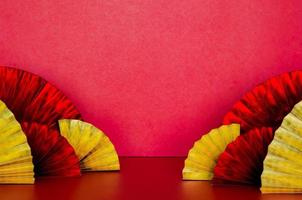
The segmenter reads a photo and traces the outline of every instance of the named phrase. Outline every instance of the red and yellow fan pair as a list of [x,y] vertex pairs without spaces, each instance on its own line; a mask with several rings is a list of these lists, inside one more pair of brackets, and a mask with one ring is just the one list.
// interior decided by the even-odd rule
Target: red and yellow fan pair
[[[204,135],[193,147],[190,151],[186,160],[183,172],[183,178],[187,180],[213,180],[213,184],[245,184],[261,186],[262,193],[291,193],[302,192],[302,161],[302,71],[297,71],[280,75],[269,80],[259,85],[249,92],[239,101],[234,106],[231,111],[227,113],[224,119],[224,123],[229,125],[224,125],[218,129],[234,126],[232,123],[237,123],[240,128],[240,136],[238,127],[238,136],[235,140],[224,140],[220,137],[210,135],[212,131],[208,134]],[[227,137],[234,134],[230,129],[223,134]],[[223,148],[220,147],[222,142],[228,142]],[[210,143],[204,143],[207,138],[211,138]],[[212,146],[216,148],[215,154],[212,153]],[[201,148],[198,144],[204,144]]]
[[228,144],[234,140],[239,136],[240,132],[240,128],[239,124],[232,124],[230,125],[224,125],[218,128],[212,130],[208,133],[203,136],[197,141],[194,144],[193,148],[189,151],[187,159],[185,161],[185,166],[183,170],[183,180],[211,180],[213,177],[213,170],[216,164],[218,158],[220,154],[224,151]]
[[[1,100],[0,103],[0,170],[0,183],[34,183],[34,166],[32,159],[31,150],[24,132],[12,113]],[[59,121],[60,130],[62,134],[74,148],[76,154],[80,160],[81,170],[89,171],[119,170],[119,164],[118,157],[113,145],[104,133],[90,124],[79,120],[73,120],[65,119]]]
[[[0,102],[0,171],[0,183],[4,184],[8,183],[23,184],[34,183],[34,166],[32,159],[31,150],[24,132],[12,113],[1,100]],[[107,136],[101,131],[92,125],[88,123],[78,120],[63,119],[59,121],[60,131],[62,135],[66,138],[73,148],[80,161],[81,170],[86,171],[94,171],[117,170],[119,169],[119,163],[117,154],[114,147]]]
[[113,145],[104,133],[88,123],[81,121],[81,115],[69,99],[60,91],[52,85],[40,77],[25,71],[8,67],[0,67],[0,144],[0,183],[34,183],[34,177],[47,176],[47,177],[64,176],[80,176],[80,171],[119,170],[119,164],[118,157]]

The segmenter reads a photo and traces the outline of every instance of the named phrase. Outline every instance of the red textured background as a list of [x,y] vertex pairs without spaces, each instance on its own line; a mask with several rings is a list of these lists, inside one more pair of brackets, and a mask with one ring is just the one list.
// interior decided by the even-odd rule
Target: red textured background
[[129,156],[184,156],[194,141],[211,128],[219,125],[222,117],[237,99],[256,84],[274,75],[295,69],[302,69],[302,1],[278,0],[261,1],[257,0],[172,0],[45,0],[41,1],[27,0],[0,0],[0,65],[14,66],[40,75],[54,84],[75,102],[85,119],[92,122],[107,133],[115,145],[120,155]]

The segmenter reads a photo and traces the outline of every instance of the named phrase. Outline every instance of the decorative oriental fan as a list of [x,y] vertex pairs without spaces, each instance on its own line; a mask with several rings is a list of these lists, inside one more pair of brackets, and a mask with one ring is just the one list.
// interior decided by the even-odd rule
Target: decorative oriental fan
[[25,135],[21,128],[20,124],[16,120],[14,116],[10,110],[6,106],[1,100],[0,102],[0,184],[26,184],[34,182],[34,176],[32,159],[31,150],[29,146]]
[[283,119],[291,110],[295,104],[302,100],[302,71],[295,71],[293,72],[285,73],[278,76],[272,78],[257,86],[252,90],[245,94],[242,99],[235,104],[231,110],[231,111],[226,114],[224,118],[224,124],[235,123],[239,123],[241,128],[241,134],[247,132],[252,129],[256,127],[272,127],[274,131],[279,127]]
[[195,142],[193,147],[190,150],[187,157],[183,171],[183,180],[211,180],[213,176],[213,170],[216,164],[219,155],[225,150],[226,146],[236,138],[240,133],[240,128],[239,124],[231,124],[229,125],[223,125],[218,128],[212,130],[208,133],[202,136],[199,140]]
[[[62,118],[72,118],[79,119],[81,118],[80,114],[70,100],[60,91],[40,77],[36,75],[17,69],[6,67],[0,67],[0,99],[4,101],[8,108],[13,112],[17,119],[21,124],[28,139],[30,146],[33,150],[33,162],[36,164],[35,171],[38,175],[61,176],[75,176],[80,175],[80,168],[79,164],[75,165],[78,161],[78,160],[71,146],[59,133],[59,129],[57,125],[57,121]],[[40,142],[35,141],[31,138],[35,138],[34,140],[40,140]]]
[[81,169],[85,171],[98,171],[115,170],[119,170],[120,168],[118,157],[115,149],[113,145],[110,141],[108,137],[100,130],[95,127],[91,124],[84,122],[80,120],[74,120],[62,119],[64,120],[59,120],[60,132],[69,142],[73,146],[78,157],[81,163]]
[[228,145],[224,152],[220,155],[216,165],[214,169],[214,176],[213,181],[217,184],[238,184],[261,185],[260,177],[263,169],[263,161],[267,153],[268,146],[273,138],[273,132],[271,128],[256,128],[251,130],[245,134],[240,135],[237,139]]
[[273,140],[269,146],[267,155],[264,161],[264,169],[261,178],[262,184],[261,191],[265,193],[302,193],[302,100],[299,103],[295,105],[293,109],[284,119],[280,127],[275,131],[275,135]]
[[31,147],[34,160],[33,160],[35,168],[35,176],[73,176],[80,175],[79,161],[72,147],[65,138],[61,136],[55,125],[49,126],[41,124],[34,122],[22,122],[23,129],[26,133],[28,140],[28,142]]

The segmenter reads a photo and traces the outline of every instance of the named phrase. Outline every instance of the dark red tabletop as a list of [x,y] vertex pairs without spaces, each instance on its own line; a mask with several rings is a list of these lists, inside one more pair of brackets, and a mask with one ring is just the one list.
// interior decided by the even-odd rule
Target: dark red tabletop
[[181,181],[181,172],[183,165],[184,158],[121,158],[121,172],[102,172],[85,174],[77,178],[66,178],[44,179],[37,180],[34,185],[0,185],[0,200],[15,199],[35,200],[39,199],[44,200],[52,199],[53,200],[58,200],[62,199],[67,200],[72,199],[76,200],[81,199],[87,200],[102,199],[108,200],[115,199],[124,199],[131,200],[135,199],[146,200],[150,199],[155,200],[166,199],[171,200],[175,199],[204,200],[267,200],[272,199],[277,200],[281,199],[288,200],[302,199],[302,195],[262,195],[258,188],[242,186],[212,186],[210,182],[200,181]]

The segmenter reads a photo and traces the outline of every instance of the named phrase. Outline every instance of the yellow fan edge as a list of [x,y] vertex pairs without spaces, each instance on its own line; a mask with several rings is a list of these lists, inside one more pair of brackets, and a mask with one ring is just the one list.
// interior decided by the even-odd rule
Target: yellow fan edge
[[189,151],[188,155],[185,161],[184,167],[182,173],[183,180],[212,180],[213,176],[213,170],[216,164],[218,158],[221,153],[225,150],[226,146],[237,138],[240,134],[240,124],[235,124],[223,125],[217,128],[213,129],[196,141],[193,146]]
[[299,142],[302,138],[302,100],[296,104],[290,113],[285,116],[280,127],[275,131],[274,139],[271,143],[268,148],[268,152],[264,160],[264,164],[263,171],[261,177],[262,186],[261,188],[261,192],[266,193],[302,193],[302,183],[301,179],[302,175],[301,171],[302,163],[299,158],[302,158],[302,149],[301,142]]
[[34,184],[35,180],[36,179],[32,176],[27,176],[21,177],[23,176],[19,176],[17,177],[0,177],[0,185],[3,184]]
[[265,194],[276,194],[281,193],[279,194],[292,193],[302,193],[302,188],[289,188],[273,187],[261,187],[261,192]]
[[83,171],[114,171],[120,169],[119,158],[114,146],[110,140],[102,131],[91,124],[80,120],[72,119],[60,119],[59,122],[60,131],[62,136],[64,136],[74,149],[77,156],[79,157],[81,169]]
[[[0,175],[0,184],[33,184],[35,179],[34,178],[34,166],[32,160],[31,150],[29,144],[28,146],[27,138],[21,127],[21,126],[15,118],[13,113],[7,108],[4,102],[0,100],[0,133],[1,131],[0,140],[0,148],[2,152],[0,152],[0,162],[1,166]],[[15,162],[18,160],[23,162]]]

